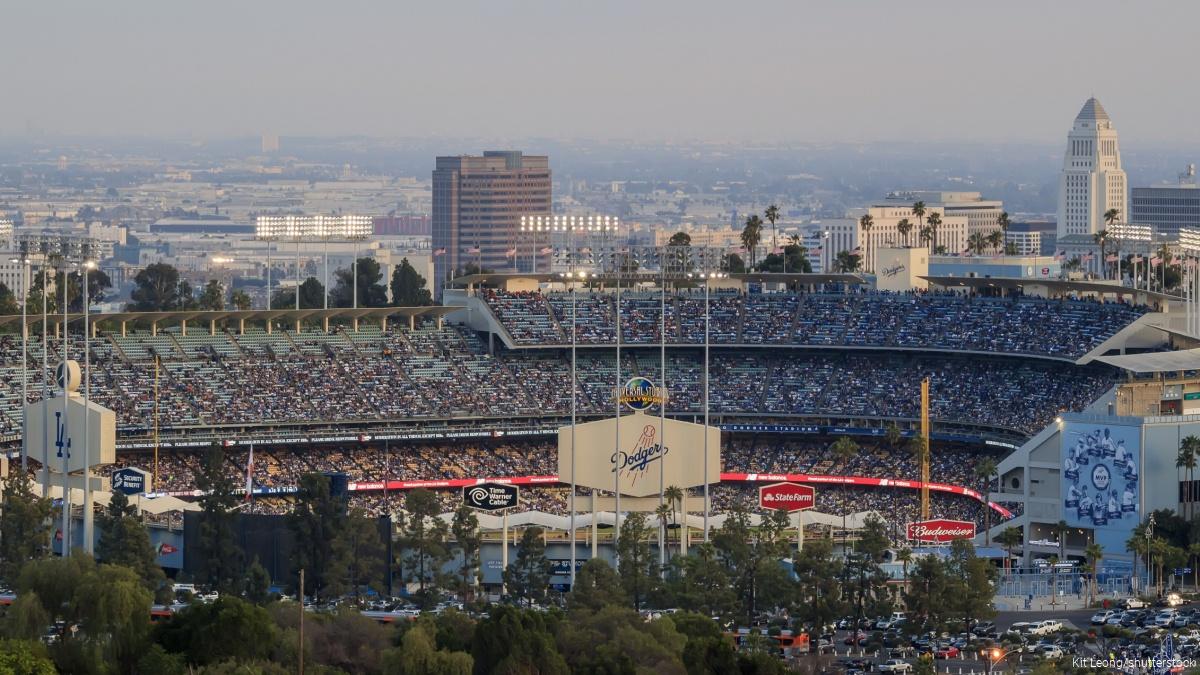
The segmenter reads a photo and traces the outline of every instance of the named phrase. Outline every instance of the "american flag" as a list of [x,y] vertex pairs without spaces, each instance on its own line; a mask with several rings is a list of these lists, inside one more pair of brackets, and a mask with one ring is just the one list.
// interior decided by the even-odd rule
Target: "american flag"
[[510,258],[515,256],[517,252],[517,248],[511,248],[506,251],[505,256]]
[[1061,251],[1056,253],[1054,257],[1055,260],[1061,261],[1065,259],[1067,254],[1063,251]]
[[585,255],[590,254],[592,253],[592,249],[588,247],[584,247],[579,250],[579,253]]
[[1088,253],[1082,257],[1082,260],[1086,262],[1091,261],[1095,259],[1095,255],[1091,253]]
[[851,251],[850,254],[854,256],[859,256],[863,253],[861,247],[857,247]]
[[1155,256],[1150,259],[1150,266],[1159,266],[1162,262],[1162,258]]
[[477,254],[481,252],[480,248],[476,246],[468,249],[468,253]]
[[433,251],[433,256],[437,257],[438,256],[445,255],[448,251],[444,248],[438,248]]
[[1117,262],[1120,258],[1116,255],[1109,255],[1105,258],[1107,262]]
[[[1135,264],[1139,264],[1143,262],[1144,258],[1140,255],[1136,255],[1131,258],[1131,262]],[[1116,258],[1116,256],[1112,257]]]
[[551,247],[545,247],[539,250],[542,255],[545,255],[553,252],[553,248]]

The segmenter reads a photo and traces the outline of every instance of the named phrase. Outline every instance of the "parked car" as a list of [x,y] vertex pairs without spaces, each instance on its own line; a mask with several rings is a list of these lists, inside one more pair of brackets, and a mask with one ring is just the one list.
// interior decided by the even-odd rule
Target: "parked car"
[[992,633],[995,629],[995,623],[990,621],[977,622],[971,629],[970,633],[977,635],[984,635]]
[[1058,631],[1062,629],[1062,623],[1057,620],[1045,620],[1034,623],[1029,630],[1031,634],[1040,636],[1047,635]]
[[937,659],[955,659],[960,657],[960,649],[952,645],[944,645],[936,650],[933,656]]
[[878,665],[879,672],[904,673],[912,672],[913,667],[911,664],[899,659],[890,659]]
[[1117,604],[1124,609],[1141,609],[1147,606],[1145,602],[1139,598],[1135,597],[1130,597],[1122,600]]
[[1037,652],[1039,656],[1045,659],[1058,659],[1064,657],[1064,652],[1062,648],[1056,645],[1042,645]]
[[1092,625],[1103,625],[1107,623],[1110,618],[1120,615],[1118,611],[1112,610],[1103,610],[1092,615],[1091,620],[1090,619]]
[[1157,614],[1154,619],[1153,626],[1168,628],[1172,626],[1174,622],[1176,614],[1173,610],[1167,610]]

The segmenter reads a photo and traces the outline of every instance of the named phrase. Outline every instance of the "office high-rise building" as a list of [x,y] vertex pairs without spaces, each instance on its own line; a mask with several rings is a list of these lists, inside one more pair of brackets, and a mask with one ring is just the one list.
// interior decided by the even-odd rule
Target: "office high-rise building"
[[1104,214],[1110,209],[1117,209],[1119,222],[1129,222],[1130,216],[1127,195],[1128,191],[1126,175],[1121,166],[1118,135],[1109,116],[1098,100],[1090,97],[1078,114],[1069,133],[1063,168],[1060,176],[1057,218],[1057,235],[1060,240],[1071,235],[1089,236],[1105,228]]
[[[519,151],[487,151],[481,156],[444,156],[436,158],[436,167],[432,175],[432,230],[436,280],[434,285],[438,293],[449,275],[470,263],[498,272],[549,271],[549,265],[539,266],[540,252],[550,239],[549,231],[521,231],[521,216],[551,215],[551,174],[547,156],[524,155]],[[518,251],[532,250],[539,252],[538,256],[521,256]]]
[[1173,239],[1178,237],[1180,228],[1200,229],[1200,186],[1196,181],[1195,164],[1189,164],[1186,171],[1180,174],[1177,184],[1132,188],[1131,203],[1131,222],[1138,225],[1150,225],[1156,235]]

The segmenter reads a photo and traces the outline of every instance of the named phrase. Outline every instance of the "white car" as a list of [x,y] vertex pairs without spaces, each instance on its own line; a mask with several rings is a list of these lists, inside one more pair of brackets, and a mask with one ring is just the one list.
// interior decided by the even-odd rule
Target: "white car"
[[908,673],[912,671],[913,666],[905,661],[898,659],[890,659],[879,664],[877,668],[878,672]]
[[1062,629],[1062,622],[1055,620],[1045,620],[1033,623],[1029,631],[1030,634],[1039,636],[1048,635],[1058,631]]
[[1146,607],[1146,603],[1138,597],[1131,597],[1122,601],[1122,606],[1127,609],[1140,609]]
[[1104,610],[1093,615],[1090,620],[1092,625],[1102,625],[1106,623],[1115,616],[1119,616],[1118,612],[1111,610]]
[[1045,659],[1055,660],[1063,657],[1064,653],[1062,649],[1055,645],[1048,645],[1040,648],[1039,651],[1040,656]]
[[1154,626],[1167,628],[1171,627],[1174,622],[1176,614],[1172,609],[1167,611],[1164,611],[1155,616],[1154,622]]

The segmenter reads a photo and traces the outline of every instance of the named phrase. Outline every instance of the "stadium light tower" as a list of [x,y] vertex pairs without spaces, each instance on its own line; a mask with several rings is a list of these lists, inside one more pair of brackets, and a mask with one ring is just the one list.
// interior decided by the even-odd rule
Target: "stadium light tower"
[[28,402],[28,343],[29,333],[27,319],[27,305],[31,275],[32,258],[28,255],[24,255],[18,258],[11,258],[10,262],[22,264],[21,280],[22,342],[21,387],[22,432],[24,448],[21,457],[21,470],[23,475],[27,474],[28,442],[24,439],[27,424],[26,420],[27,414],[25,409]]
[[[358,241],[369,238],[372,231],[372,220],[369,216],[349,215],[326,216],[322,215],[285,215],[281,216],[257,216],[255,227],[255,238],[268,242],[268,255],[270,254],[270,242],[280,240],[294,241],[295,247],[296,281],[295,308],[300,310],[300,246],[302,242],[323,242],[325,247],[324,270],[325,301],[324,306],[328,309],[328,241]],[[353,269],[355,298],[354,305],[357,306],[357,259],[354,260]],[[268,257],[268,310],[270,308],[270,261]]]
[[[1145,243],[1148,255],[1151,247],[1152,235],[1151,226],[1126,223],[1114,223],[1108,230],[1111,236],[1121,242],[1128,242]],[[1134,261],[1133,288],[1137,289],[1137,263]],[[1117,265],[1117,279],[1119,284],[1121,278],[1120,269],[1120,258],[1118,254]],[[1147,291],[1149,291],[1150,276],[1148,271],[1147,276]],[[1149,270],[1149,264],[1146,269]]]

